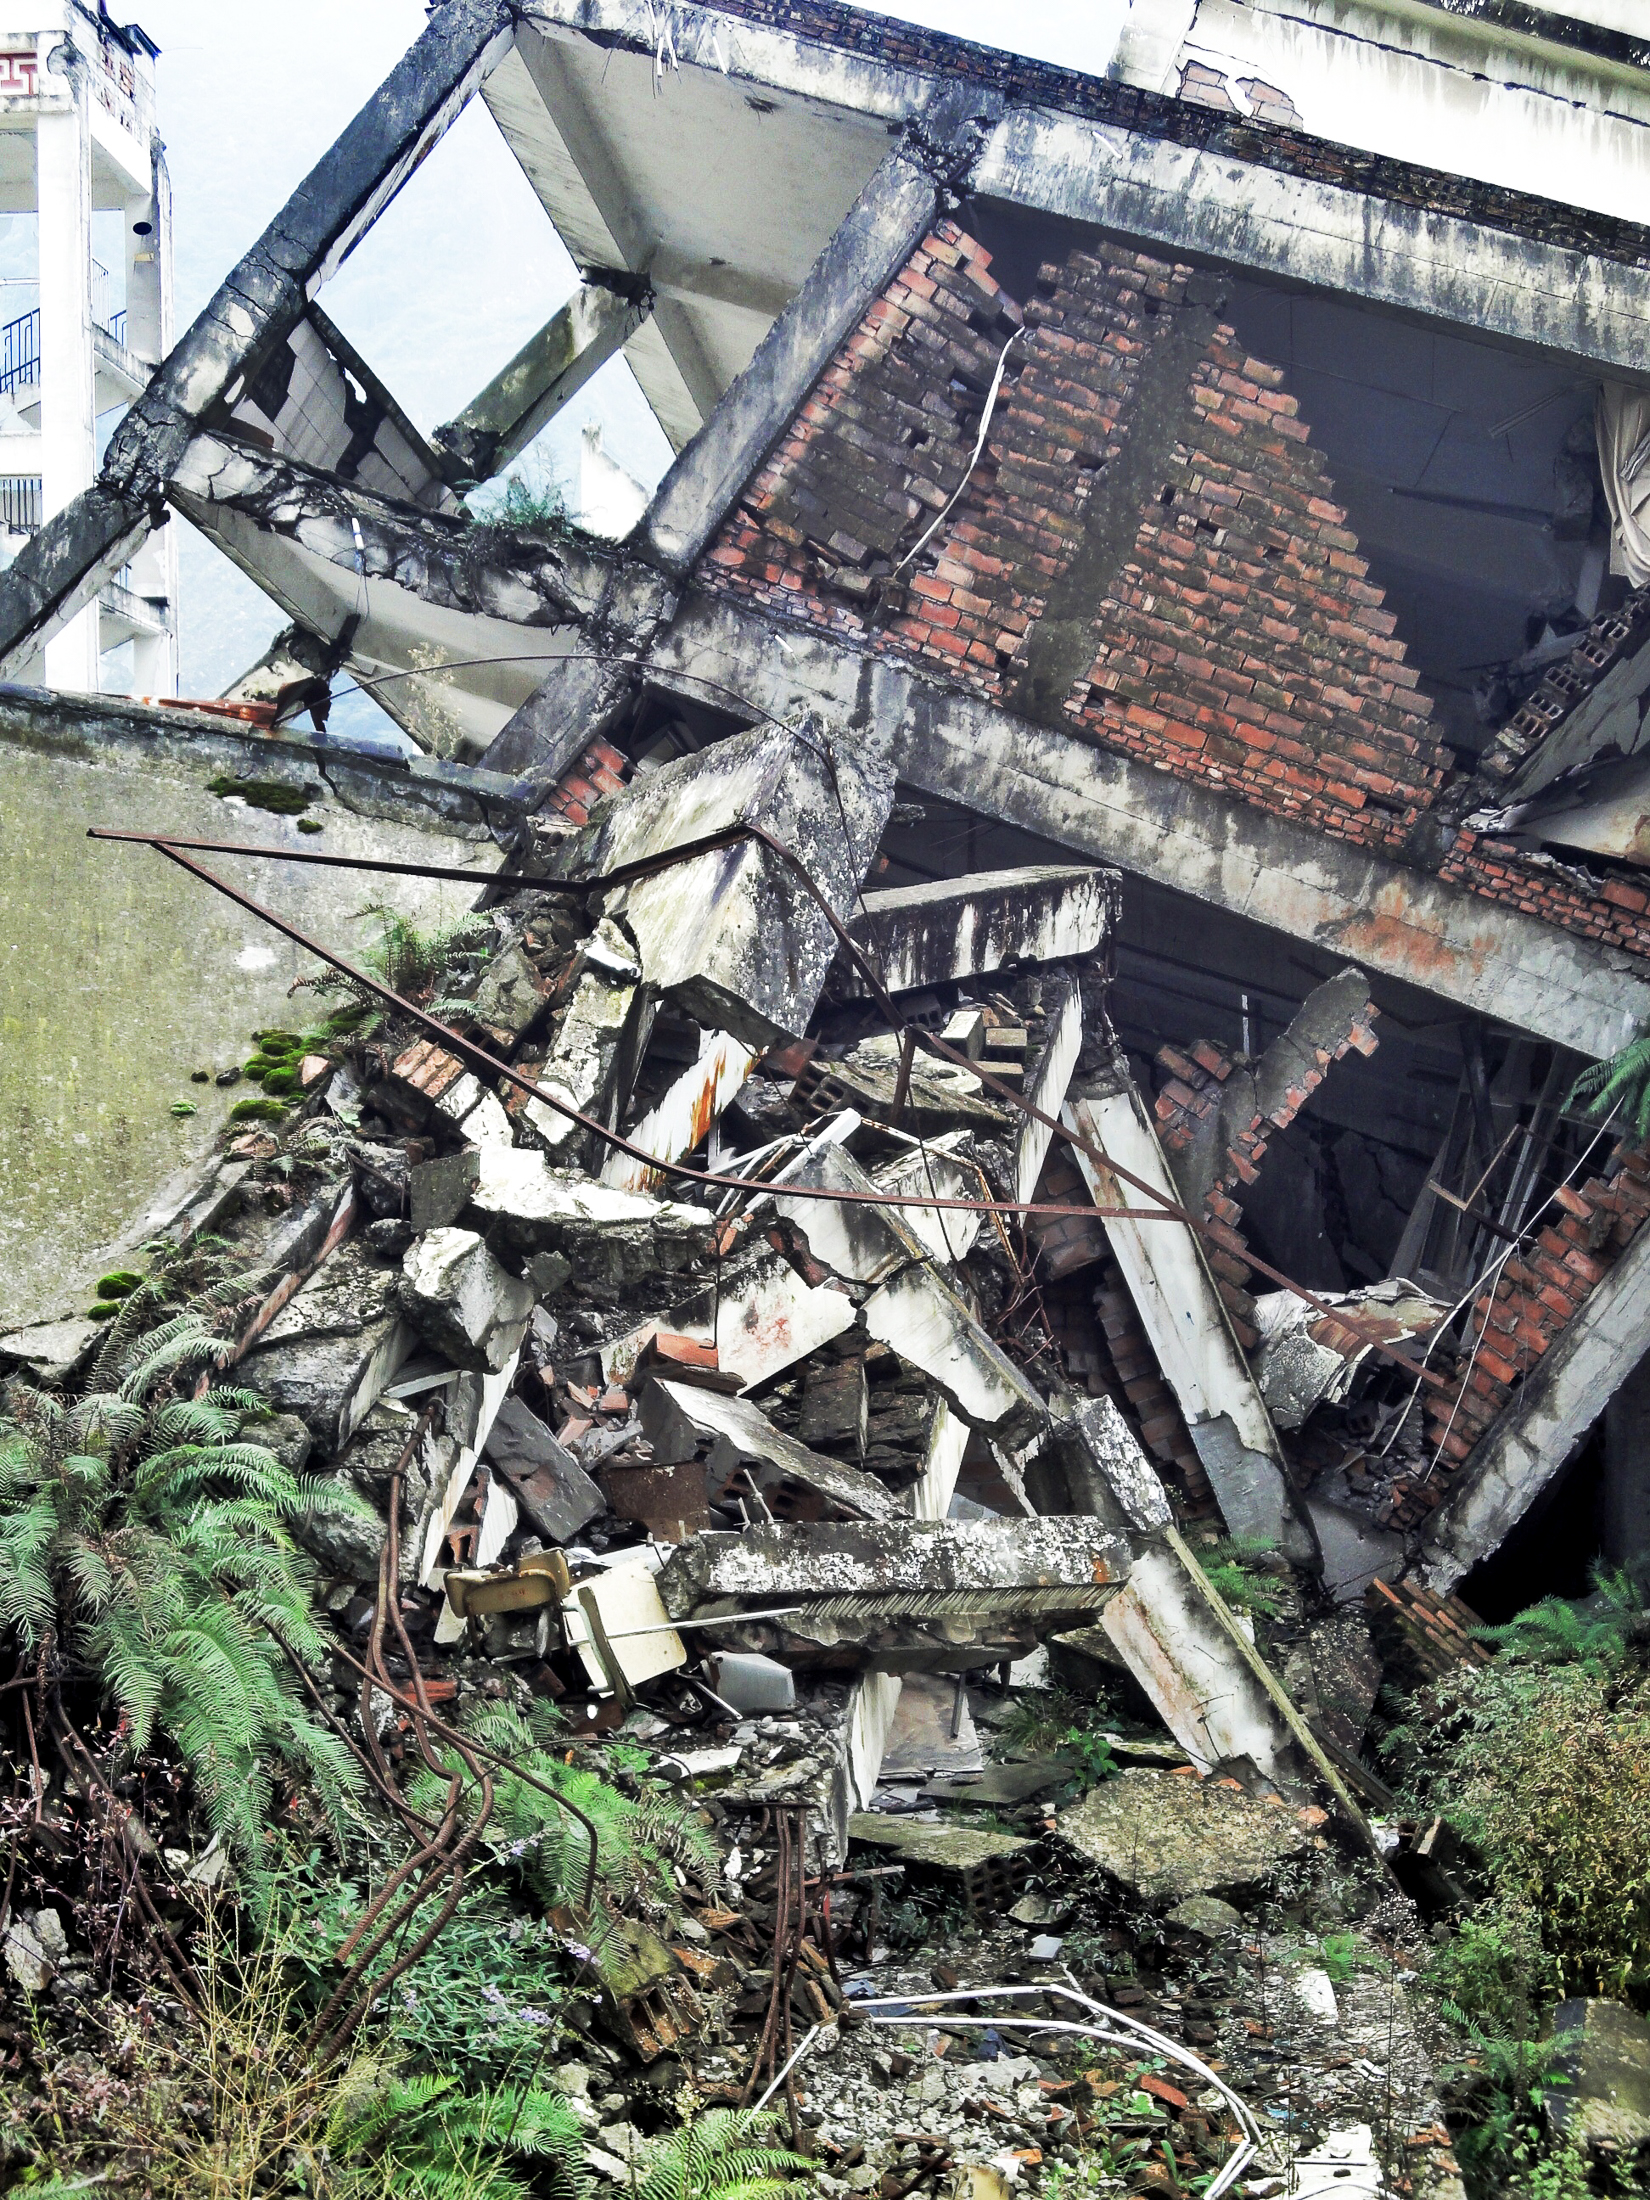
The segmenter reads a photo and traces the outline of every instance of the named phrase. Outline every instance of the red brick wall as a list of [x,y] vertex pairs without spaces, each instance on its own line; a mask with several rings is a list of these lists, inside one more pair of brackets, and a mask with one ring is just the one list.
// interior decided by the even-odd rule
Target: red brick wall
[[541,806],[541,812],[561,817],[576,827],[587,823],[592,808],[605,796],[617,792],[625,785],[630,768],[628,760],[608,742],[598,739],[564,774]]
[[[1043,269],[992,420],[987,451],[959,501],[915,561],[893,573],[961,481],[977,435],[984,393],[1020,313],[990,277],[988,255],[951,224],[940,225],[848,342],[709,556],[717,580],[782,615],[820,620],[878,651],[924,662],[988,700],[1009,700],[1048,598],[1083,542],[1085,511],[1119,461],[1142,368],[1185,307],[1189,271],[1139,255],[1078,253]],[[1184,775],[1231,785],[1253,802],[1363,843],[1393,845],[1437,790],[1446,764],[1392,625],[1279,371],[1249,357],[1222,326],[1190,373],[1178,433],[1141,506],[1131,548],[1090,616],[1095,656],[1063,705],[1075,729]]]
[[1448,1494],[1449,1478],[1467,1461],[1475,1445],[1650,1215],[1650,1153],[1625,1144],[1616,1151],[1602,1173],[1556,1195],[1560,1213],[1504,1264],[1493,1289],[1474,1302],[1467,1345],[1449,1397],[1435,1391],[1427,1404],[1426,1435],[1438,1462],[1425,1481],[1394,1491],[1401,1525],[1422,1517]]
[[[1084,514],[1128,455],[1141,379],[1189,305],[1191,270],[1118,249],[1079,251],[1045,269],[1024,309],[995,283],[987,252],[953,224],[940,223],[841,349],[707,555],[701,579],[783,618],[807,622],[1011,709],[1049,600],[1084,549]],[[1245,355],[1229,328],[1217,326],[1187,376],[1183,414],[1090,619],[1094,655],[1063,700],[1072,732],[1336,837],[1393,854],[1434,799],[1452,760],[1429,726],[1430,711],[1280,370]],[[1441,874],[1488,899],[1523,907],[1558,927],[1650,956],[1650,916],[1631,885],[1592,894],[1544,864],[1462,831]],[[990,382],[1016,329],[982,458],[968,475]]]

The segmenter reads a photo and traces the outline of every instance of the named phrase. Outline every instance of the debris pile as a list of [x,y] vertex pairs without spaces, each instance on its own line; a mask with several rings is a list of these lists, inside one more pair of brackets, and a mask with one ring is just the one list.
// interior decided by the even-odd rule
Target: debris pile
[[[1331,982],[1257,1064],[1199,1050],[1145,1103],[1105,1016],[1116,880],[1093,868],[1010,870],[887,892],[869,885],[896,791],[886,768],[815,724],[759,727],[614,788],[583,822],[546,817],[408,998],[345,965],[323,982],[344,1005],[316,1032],[259,1035],[265,1094],[172,1224],[177,1240],[220,1241],[255,1281],[218,1362],[261,1400],[242,1433],[351,1500],[296,1521],[339,1643],[321,1698],[390,1778],[446,1736],[440,1705],[553,1705],[573,1755],[611,1777],[619,1746],[699,1818],[712,1850],[677,1864],[674,1916],[595,1894],[551,1914],[589,1976],[571,2088],[595,2171],[623,2182],[673,2082],[745,2106],[778,2093],[827,2190],[899,2197],[968,2168],[993,2191],[1102,2146],[1232,2180],[1374,2131],[1420,2192],[1455,2189],[1425,2054],[1402,2010],[1400,1931],[1359,1947],[1386,1970],[1341,2000],[1284,1913],[1379,1899],[1407,1833],[1373,1826],[1359,1748],[1379,1673],[1360,1605],[1378,1513],[1350,1470],[1326,1499],[1328,1438],[1369,1396],[1372,1361],[1439,1318],[1424,1293],[1255,1296],[1230,1190],[1347,1048],[1371,1049],[1374,1011],[1355,972]],[[1049,1310],[1034,1225],[1086,1233],[1106,1349],[1068,1356]],[[1211,1546],[1261,1529],[1272,1549],[1269,1640],[1221,1594]],[[63,1380],[96,1336],[91,1322],[10,1336],[2,1347],[26,1379]],[[1117,1704],[1112,1726],[1012,1745],[1039,1703]],[[24,1987],[47,1965],[41,1927],[16,1924],[7,1957]],[[1169,1396],[1180,1435],[1165,1479],[1156,1401]]]

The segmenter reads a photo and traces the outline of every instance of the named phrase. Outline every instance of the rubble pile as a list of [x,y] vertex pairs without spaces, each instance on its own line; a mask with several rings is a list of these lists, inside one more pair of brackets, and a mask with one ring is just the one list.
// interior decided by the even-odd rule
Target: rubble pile
[[[1008,871],[882,894],[867,884],[895,794],[888,772],[812,724],[740,734],[614,791],[582,824],[544,822],[416,1000],[347,980],[344,1010],[316,1033],[259,1035],[266,1095],[166,1226],[177,1240],[211,1231],[256,1282],[228,1359],[262,1404],[242,1433],[357,1501],[298,1523],[341,1644],[325,1697],[335,1722],[361,1720],[361,1672],[393,1691],[367,1744],[410,1764],[422,1702],[553,1703],[574,1761],[613,1777],[616,1747],[699,1817],[719,1861],[678,1867],[679,1915],[564,1916],[594,1978],[571,2088],[596,2172],[622,2181],[674,2084],[729,2104],[780,2093],[828,2191],[899,2196],[980,2164],[1009,2185],[1093,2151],[1276,2172],[1308,2146],[1379,2147],[1418,2192],[1456,2189],[1424,2052],[1402,2008],[1403,1924],[1356,1942],[1369,1971],[1338,1997],[1300,1920],[1368,1910],[1391,1884],[1358,1752],[1380,1670],[1359,1605],[1355,1476],[1328,1509],[1280,1439],[1346,1407],[1379,1340],[1426,1332],[1378,1291],[1348,1300],[1338,1349],[1299,1298],[1251,1299],[1226,1190],[1349,1045],[1371,1048],[1373,1011],[1354,972],[1323,990],[1267,1060],[1159,1099],[1160,1147],[1104,1013],[1116,881],[1093,869]],[[1151,1376],[1067,1358],[1045,1313],[1027,1208],[1110,1246],[1095,1296],[1103,1321],[1124,1279]],[[1196,1555],[1261,1518],[1280,1526],[1265,1649]],[[91,1342],[91,1322],[4,1339],[24,1375],[61,1380]],[[1111,1727],[1014,1748],[1029,1705],[1117,1704]],[[1152,1403],[1168,1388],[1190,1456],[1164,1480]],[[402,1653],[381,1657],[388,1596]],[[1188,1340],[1179,1292],[1210,1326]]]

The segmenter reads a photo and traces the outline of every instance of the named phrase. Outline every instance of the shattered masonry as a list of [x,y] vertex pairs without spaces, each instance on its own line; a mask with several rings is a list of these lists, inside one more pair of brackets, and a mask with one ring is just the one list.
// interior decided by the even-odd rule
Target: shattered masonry
[[[417,833],[426,872],[479,896],[476,966],[375,1005],[376,1029],[313,1038],[280,1099],[149,1205],[127,1239],[226,1237],[255,1280],[233,1365],[274,1412],[261,1440],[359,1494],[361,1517],[313,1538],[340,1644],[370,1637],[390,1583],[418,1669],[555,1699],[577,1744],[637,1734],[715,1821],[728,1875],[715,1956],[627,1924],[600,2000],[612,2054],[670,2067],[736,1982],[774,2078],[779,2002],[748,1983],[757,1848],[835,1893],[870,1971],[887,1967],[879,1877],[940,1875],[977,1924],[1059,1925],[1057,1882],[1083,1858],[1185,1952],[1229,1939],[1292,1873],[1356,1867],[1447,1907],[1450,1865],[1425,1827],[1399,1833],[1366,1742],[1383,1672],[1438,1676],[1477,1659],[1472,1601],[1529,1602],[1548,1522],[1600,1518],[1565,1562],[1642,1563],[1650,1164],[1641,1140],[1584,1112],[1576,1077],[1650,1027],[1650,587],[1612,434],[1637,416],[1650,255],[1611,98],[1551,90],[1643,66],[1632,42],[1550,11],[1452,10],[1462,65],[1418,37],[1357,58],[1329,0],[1304,9],[1334,67],[1311,79],[1260,11],[1136,2],[1106,77],[1081,77],[817,0],[676,6],[440,0],[422,38],[140,391],[90,488],[36,529],[0,578],[0,658],[26,684],[178,511],[278,600],[289,626],[221,699],[168,706],[10,684],[0,692],[0,768],[48,758],[57,795],[121,774],[121,829],[163,838],[162,783],[235,801],[235,839],[302,859],[298,812],[366,868]],[[584,273],[576,291],[456,417],[425,434],[317,299],[472,97],[484,103]],[[1430,2072],[1397,1992],[1308,1970],[1289,1990],[1342,2044],[1312,2076],[1330,2154],[1290,2172],[1458,2192]],[[622,353],[676,456],[626,536],[475,520],[467,500]],[[1069,1779],[1002,1754],[996,1725],[1046,1681],[1133,1707],[1116,1777],[1054,1804]],[[989,2119],[951,2066],[915,2074],[909,2159],[865,2181],[843,2124],[835,2167],[895,2200],[948,2170],[928,2118]],[[65,1306],[0,1338],[5,1369],[56,1385],[87,1363],[93,1327]],[[785,2012],[848,2041],[830,1945],[814,1965],[803,1897]],[[419,753],[360,755],[325,731],[341,683],[374,695]],[[1383,2036],[1405,2107],[1381,2128],[1356,2060]],[[1420,109],[1455,117],[1428,168],[1405,156]],[[616,2124],[591,2141],[594,2167],[622,2182],[630,2142]],[[1260,1576],[1261,1628],[1215,1582]],[[1019,1833],[943,1819],[968,1805],[1011,1812]],[[1567,176],[1573,205],[1522,189],[1529,174]],[[907,2075],[864,2050],[866,2091]]]

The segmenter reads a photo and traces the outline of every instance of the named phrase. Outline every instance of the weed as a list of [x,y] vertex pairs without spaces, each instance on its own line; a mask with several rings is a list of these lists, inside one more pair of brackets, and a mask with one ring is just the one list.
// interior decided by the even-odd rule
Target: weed
[[1367,1965],[1369,1958],[1364,1945],[1354,1933],[1330,1934],[1321,1940],[1318,1947],[1320,1965],[1335,1986],[1340,1987],[1349,1983],[1356,1972]]
[[208,790],[221,798],[237,798],[250,807],[274,814],[295,816],[307,809],[311,799],[310,794],[280,782],[254,779],[237,779],[227,774],[218,774],[207,782]]
[[1641,1034],[1610,1058],[1585,1066],[1576,1078],[1567,1099],[1566,1106],[1584,1105],[1587,1114],[1600,1119],[1619,1111],[1638,1139],[1650,1136],[1650,1032]]
[[1198,1562],[1209,1583],[1231,1610],[1255,1617],[1276,1618],[1282,1606],[1270,1568],[1272,1547],[1263,1541],[1246,1539],[1223,1539],[1198,1554]]
[[790,2152],[778,2143],[779,2118],[749,2110],[709,2109],[649,2143],[643,2156],[633,2200],[789,2200],[800,2191],[795,2180],[811,2175],[817,2166],[807,2157]]

